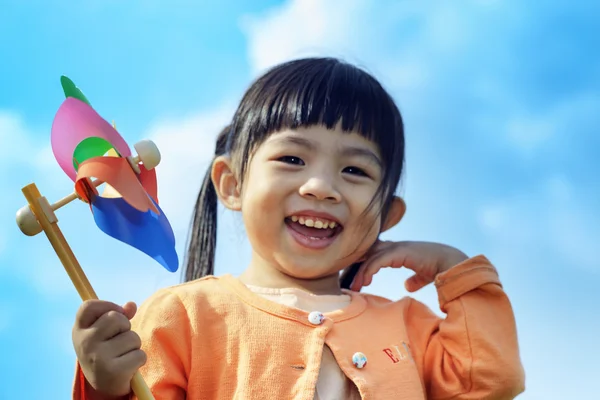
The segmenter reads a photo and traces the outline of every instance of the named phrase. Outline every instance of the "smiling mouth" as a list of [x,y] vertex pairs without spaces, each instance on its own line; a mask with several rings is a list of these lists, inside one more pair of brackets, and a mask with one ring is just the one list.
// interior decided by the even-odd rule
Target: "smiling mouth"
[[343,227],[337,222],[321,218],[297,216],[285,217],[285,222],[294,238],[303,246],[313,248],[321,248],[326,247],[333,242],[336,237],[342,232]]

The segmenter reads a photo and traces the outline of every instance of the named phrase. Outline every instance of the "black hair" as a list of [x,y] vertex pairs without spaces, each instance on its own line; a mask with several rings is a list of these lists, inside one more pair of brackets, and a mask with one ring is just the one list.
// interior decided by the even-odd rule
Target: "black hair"
[[[216,248],[217,230],[217,222],[218,200],[216,192],[211,176],[211,172],[212,163],[210,163],[206,173],[196,201],[190,229],[188,248],[184,263],[185,267],[183,273],[185,277],[185,281],[190,281],[205,276],[214,274],[214,261]],[[217,137],[214,156],[215,158],[226,153],[226,147],[230,126],[226,126],[221,131]]]
[[[283,63],[271,69],[255,81],[245,93],[235,113],[231,124],[221,131],[217,139],[215,157],[228,154],[236,167],[238,178],[243,179],[249,162],[254,152],[270,134],[283,130],[320,125],[332,130],[339,124],[343,132],[354,132],[375,143],[379,148],[383,165],[382,183],[368,208],[379,205],[378,214],[385,217],[399,183],[404,165],[404,128],[400,112],[390,95],[372,75],[355,66],[334,58],[304,58]],[[184,272],[186,281],[214,274],[214,265],[217,225],[217,197],[211,176],[210,164],[199,193],[192,222]],[[346,270],[341,279],[342,287],[348,287],[357,271],[359,264],[355,264]]]

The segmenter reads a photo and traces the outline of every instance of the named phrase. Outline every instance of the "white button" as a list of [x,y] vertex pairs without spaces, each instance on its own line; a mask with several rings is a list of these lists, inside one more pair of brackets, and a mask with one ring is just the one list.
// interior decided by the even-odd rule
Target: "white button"
[[320,325],[325,319],[324,315],[320,312],[316,311],[314,311],[310,313],[308,317],[309,322],[315,325]]
[[353,355],[352,360],[352,361],[356,368],[362,369],[367,363],[367,359],[365,355],[360,352],[358,352]]

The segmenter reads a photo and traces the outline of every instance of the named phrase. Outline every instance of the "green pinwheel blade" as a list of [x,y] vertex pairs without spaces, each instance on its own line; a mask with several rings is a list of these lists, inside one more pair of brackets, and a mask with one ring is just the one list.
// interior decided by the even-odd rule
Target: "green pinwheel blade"
[[113,149],[118,157],[122,156],[114,148],[112,144],[103,138],[95,137],[88,137],[80,142],[74,150],[73,159],[73,165],[75,170],[78,172],[79,164],[91,158],[105,156],[109,150]]
[[85,103],[90,106],[91,106],[89,101],[80,89],[76,86],[72,80],[65,76],[61,76],[61,83],[64,93],[67,98],[72,97],[77,99]]

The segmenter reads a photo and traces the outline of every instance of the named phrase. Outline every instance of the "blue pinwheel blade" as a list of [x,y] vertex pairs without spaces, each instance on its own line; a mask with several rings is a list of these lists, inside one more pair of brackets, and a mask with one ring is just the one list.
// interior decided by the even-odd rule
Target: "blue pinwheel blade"
[[142,212],[129,205],[123,198],[107,198],[96,196],[91,205],[92,212],[97,226],[106,234],[143,252],[155,260],[170,272],[177,272],[179,262],[175,247],[175,239],[173,231],[167,218],[156,202],[153,201],[161,215],[156,214],[150,210],[146,212]]

